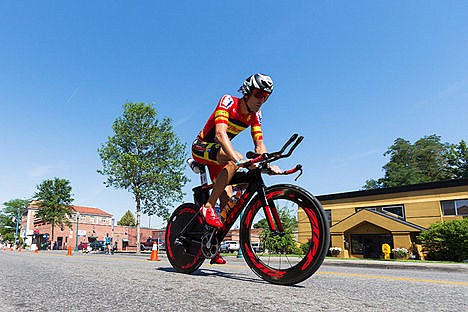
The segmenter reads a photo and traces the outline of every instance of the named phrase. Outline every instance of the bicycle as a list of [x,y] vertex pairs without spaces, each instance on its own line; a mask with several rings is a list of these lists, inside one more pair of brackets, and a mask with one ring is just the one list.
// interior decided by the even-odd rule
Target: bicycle
[[[194,203],[184,203],[174,210],[168,222],[166,233],[166,254],[173,268],[178,272],[189,274],[197,270],[205,260],[214,258],[219,251],[220,244],[237,219],[241,216],[239,233],[241,251],[248,266],[261,278],[271,283],[283,285],[293,285],[305,280],[315,273],[322,263],[328,251],[329,243],[329,229],[328,222],[320,202],[309,192],[298,186],[287,184],[280,184],[266,187],[261,174],[272,174],[268,169],[268,163],[290,156],[304,138],[295,134],[284,145],[280,151],[258,155],[252,152],[247,153],[248,160],[239,165],[242,169],[235,173],[230,183],[238,188],[237,200],[228,213],[221,229],[216,229],[205,224],[199,211],[202,204],[207,201],[213,185],[208,185],[205,165],[196,162],[192,169],[200,174],[201,184],[193,189]],[[300,172],[296,179],[302,174],[302,166],[298,165],[280,174],[288,175]],[[294,142],[288,152],[283,152]]]

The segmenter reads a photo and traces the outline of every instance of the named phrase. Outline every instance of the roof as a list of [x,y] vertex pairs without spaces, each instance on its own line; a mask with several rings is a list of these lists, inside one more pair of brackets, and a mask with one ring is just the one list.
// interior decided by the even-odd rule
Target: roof
[[417,184],[387,188],[383,188],[367,190],[356,191],[340,193],[322,195],[316,196],[319,201],[341,199],[358,197],[374,195],[378,195],[398,193],[433,189],[454,187],[463,186],[468,186],[468,178],[463,179],[456,179],[440,181]]
[[[111,216],[113,215],[109,213],[102,210],[98,208],[91,207],[79,206],[72,205],[73,211],[78,212],[83,215],[90,215],[107,216]],[[37,202],[36,201],[32,201],[28,207],[29,208],[38,208]]]
[[[374,225],[382,228],[391,232],[419,232],[426,229],[425,228],[409,222],[391,216],[385,213],[363,209],[355,213],[335,224],[330,228],[330,233],[344,232],[349,230],[356,226],[365,222],[370,223]],[[383,221],[387,218],[388,222]]]
[[112,214],[110,214],[98,208],[91,207],[77,206],[72,206],[75,211],[81,213],[79,214],[93,215],[112,216]]

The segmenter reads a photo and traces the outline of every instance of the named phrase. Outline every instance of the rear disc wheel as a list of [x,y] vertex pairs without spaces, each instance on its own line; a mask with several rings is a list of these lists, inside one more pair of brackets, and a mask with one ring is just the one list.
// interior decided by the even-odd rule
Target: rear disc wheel
[[[175,270],[182,273],[191,273],[195,271],[201,266],[205,259],[202,253],[201,244],[204,226],[202,217],[199,213],[199,207],[192,203],[184,203],[175,210],[169,219],[166,231],[166,253],[169,261]],[[184,233],[181,232],[185,229]]]

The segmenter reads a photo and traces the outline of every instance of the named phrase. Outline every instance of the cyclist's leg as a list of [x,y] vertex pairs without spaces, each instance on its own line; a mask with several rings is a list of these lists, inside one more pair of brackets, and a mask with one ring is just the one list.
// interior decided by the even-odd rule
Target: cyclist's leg
[[[215,143],[204,142],[197,138],[192,145],[192,156],[196,161],[207,165],[210,175],[210,177],[214,184],[210,197],[204,206],[207,208],[212,208],[215,206],[216,202],[225,191],[226,187],[234,174],[237,168],[234,162],[230,160],[227,155],[219,144]],[[229,193],[221,196],[221,207],[224,207],[230,194]]]
[[218,154],[221,148],[219,144],[214,143],[204,142],[198,138],[192,143],[192,156],[195,160],[208,166],[210,177],[214,184],[215,191],[211,192],[209,200],[200,208],[200,212],[208,225],[218,228],[222,228],[222,224],[215,212],[214,207],[217,199],[220,195],[219,186],[217,188],[216,178],[219,172],[223,170],[224,165],[218,162]]
[[232,186],[230,185],[228,185],[222,193],[219,198],[220,202],[220,207],[225,207],[230,200],[233,194]]
[[[222,194],[225,194],[227,187],[235,172],[237,167],[233,161],[229,161],[224,166],[217,175],[215,180],[211,194],[206,205],[208,207],[214,207],[218,198],[220,198]],[[226,201],[224,204],[227,204],[226,198],[229,195],[227,194],[221,198],[222,201]],[[221,208],[223,206],[223,202],[221,202]],[[211,170],[209,165],[208,167],[210,171]]]

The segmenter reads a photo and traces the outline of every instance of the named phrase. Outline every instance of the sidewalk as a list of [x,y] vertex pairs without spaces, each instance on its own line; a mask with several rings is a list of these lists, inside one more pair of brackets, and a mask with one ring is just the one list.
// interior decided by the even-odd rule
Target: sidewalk
[[389,269],[430,270],[450,272],[455,272],[468,273],[468,264],[464,263],[436,263],[427,261],[425,262],[397,261],[369,260],[339,259],[330,258],[326,258],[322,265],[329,266],[356,267],[365,267],[372,268]]

